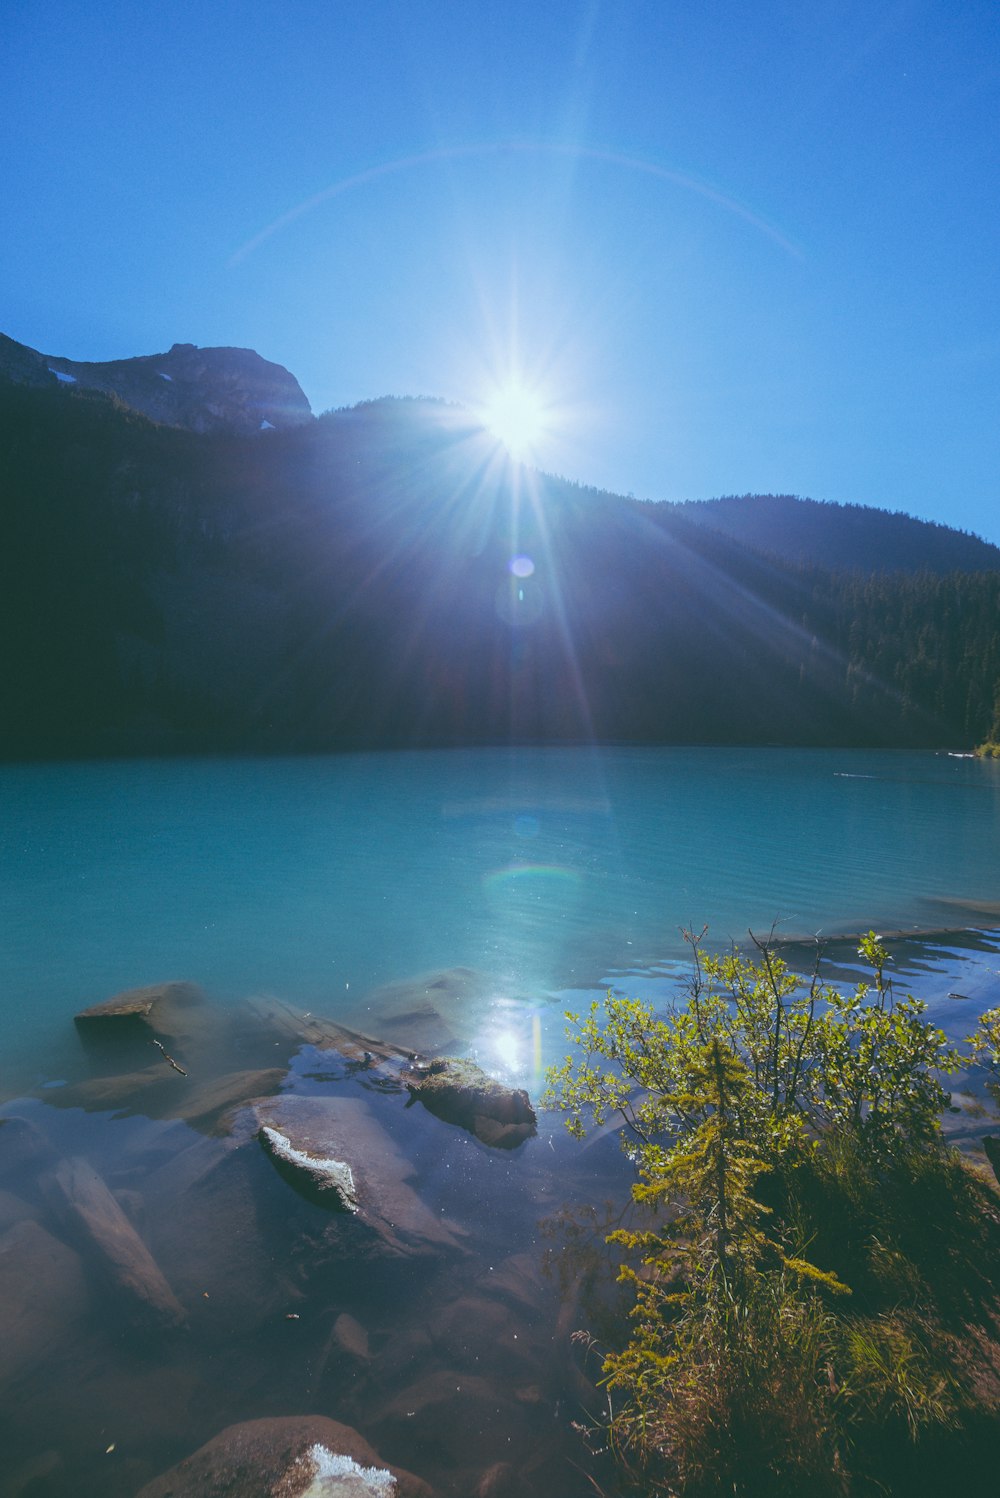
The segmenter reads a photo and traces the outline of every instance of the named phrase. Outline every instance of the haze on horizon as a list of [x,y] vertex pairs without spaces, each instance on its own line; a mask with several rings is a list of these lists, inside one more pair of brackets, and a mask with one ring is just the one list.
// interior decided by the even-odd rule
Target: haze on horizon
[[9,151],[8,232],[0,244],[4,332],[50,354],[98,361],[164,350],[176,341],[251,347],[295,373],[317,411],[385,394],[427,394],[486,409],[512,384],[534,392],[547,417],[531,446],[539,465],[591,484],[660,500],[768,490],[903,510],[1000,540],[1000,340],[997,208],[1000,72],[996,8],[986,0],[873,3],[691,7],[648,0],[552,0],[552,4],[374,0],[362,7],[255,0],[205,9],[183,0],[167,9],[56,0],[45,8],[15,2],[6,16],[0,111]]

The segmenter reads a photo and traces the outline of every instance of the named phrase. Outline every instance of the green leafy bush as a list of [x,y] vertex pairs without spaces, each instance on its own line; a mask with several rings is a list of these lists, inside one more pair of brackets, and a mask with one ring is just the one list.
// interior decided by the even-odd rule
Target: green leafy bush
[[[882,941],[870,931],[858,947],[872,974],[846,996],[818,978],[797,979],[769,942],[755,941],[754,955],[710,955],[692,934],[693,976],[686,998],[662,1016],[644,1002],[611,995],[582,1018],[567,1014],[575,1050],[550,1073],[546,1104],[562,1111],[574,1136],[616,1119],[636,1174],[633,1218],[609,1236],[634,1299],[629,1330],[605,1355],[603,1373],[615,1409],[610,1435],[625,1468],[646,1495],[852,1493],[852,1466],[863,1466],[877,1429],[882,1447],[955,1422],[959,1408],[935,1299],[974,1282],[959,1245],[974,1240],[986,1190],[941,1143],[939,1116],[950,1100],[942,1079],[959,1066],[958,1056],[919,1000],[895,994]],[[1000,1061],[1000,1020],[982,1039]]]

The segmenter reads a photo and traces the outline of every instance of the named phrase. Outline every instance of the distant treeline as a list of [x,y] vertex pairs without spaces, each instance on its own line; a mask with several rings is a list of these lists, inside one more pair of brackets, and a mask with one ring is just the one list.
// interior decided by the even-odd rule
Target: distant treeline
[[[780,557],[768,501],[744,497],[738,537],[685,506],[648,505],[513,468],[459,409],[437,403],[389,400],[329,414],[304,428],[249,437],[204,436],[156,426],[105,396],[0,385],[3,466],[0,629],[4,657],[0,752],[9,756],[219,750],[292,751],[351,747],[529,742],[751,743],[970,746],[988,735],[1000,680],[1000,552],[981,541],[901,516],[817,504],[810,509],[811,549]],[[968,565],[941,569],[957,542]],[[806,502],[780,499],[788,514]]]

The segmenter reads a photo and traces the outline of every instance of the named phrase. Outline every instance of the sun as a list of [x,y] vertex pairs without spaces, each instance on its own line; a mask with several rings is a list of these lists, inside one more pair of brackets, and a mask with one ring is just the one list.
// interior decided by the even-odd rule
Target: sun
[[483,424],[507,450],[511,457],[517,461],[522,461],[531,457],[545,435],[547,423],[547,410],[544,398],[536,391],[518,382],[511,382],[495,391],[481,407],[480,416]]

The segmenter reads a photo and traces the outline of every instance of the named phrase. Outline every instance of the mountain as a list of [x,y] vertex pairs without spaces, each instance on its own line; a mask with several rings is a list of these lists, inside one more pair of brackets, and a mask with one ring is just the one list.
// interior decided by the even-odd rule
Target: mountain
[[[694,520],[684,506],[646,505],[515,466],[467,412],[438,402],[385,399],[268,432],[198,432],[154,423],[93,389],[0,381],[0,443],[7,461],[0,511],[0,754],[13,756],[230,751],[276,752],[513,742],[968,745],[986,736],[1000,682],[1000,575],[993,560],[973,571],[837,569],[767,554],[765,525],[752,545]],[[830,506],[828,546],[842,518]]]
[[719,532],[756,549],[795,563],[814,563],[832,570],[875,572],[924,569],[936,573],[1000,569],[1000,549],[978,537],[937,523],[861,505],[843,505],[786,495],[747,495],[686,502],[673,507],[690,522]]
[[232,348],[199,349],[193,344],[175,344],[165,353],[105,362],[80,362],[41,353],[0,334],[0,375],[14,382],[37,388],[64,386],[103,392],[154,421],[198,432],[224,431],[242,434],[301,425],[312,420],[311,408],[295,377],[280,365],[268,362],[253,350]]

